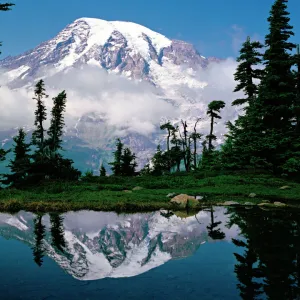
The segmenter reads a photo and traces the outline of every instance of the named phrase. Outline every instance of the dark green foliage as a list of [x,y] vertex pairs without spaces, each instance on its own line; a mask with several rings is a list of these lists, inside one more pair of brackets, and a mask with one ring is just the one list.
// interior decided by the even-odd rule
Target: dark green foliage
[[237,99],[231,103],[234,105],[239,105],[246,104],[251,105],[253,99],[258,93],[258,86],[254,83],[254,79],[262,79],[263,74],[264,70],[257,69],[252,68],[262,62],[261,58],[262,54],[257,50],[262,48],[264,46],[257,41],[251,42],[249,36],[246,41],[242,46],[240,52],[240,56],[237,58],[237,62],[239,62],[234,78],[238,83],[238,84],[234,90],[234,92],[243,91],[247,97],[243,99]]
[[108,164],[112,166],[111,168],[113,172],[113,175],[117,176],[121,175],[121,161],[122,153],[124,145],[119,138],[118,138],[116,142],[116,151],[112,154],[114,154],[114,161]]
[[125,147],[121,156],[121,167],[120,172],[122,176],[132,176],[134,175],[137,164],[135,160],[136,158],[135,154],[131,152],[131,151],[127,146],[126,149]]
[[61,215],[54,213],[50,213],[51,232],[52,242],[52,246],[61,252],[64,252],[67,245],[64,236],[63,218]]
[[104,177],[105,175],[106,177],[106,170],[104,166],[103,165],[102,163],[100,170],[100,176]]
[[47,133],[49,137],[47,141],[47,145],[49,146],[50,150],[55,152],[58,150],[62,149],[62,145],[61,147],[62,141],[63,129],[65,124],[64,121],[64,117],[63,113],[65,112],[67,95],[66,95],[65,91],[62,91],[57,97],[53,98],[53,107],[51,113],[51,117],[52,115],[50,126]]
[[207,227],[209,237],[214,240],[221,240],[225,238],[225,233],[220,230],[222,229],[216,228],[222,223],[221,221],[215,222],[214,215],[214,210],[212,205],[210,208],[211,222]]
[[214,147],[212,143],[213,140],[216,140],[216,136],[213,134],[213,130],[215,119],[221,119],[221,116],[219,115],[221,108],[222,110],[225,106],[225,102],[223,101],[215,100],[211,102],[208,105],[207,115],[209,115],[211,119],[210,128],[210,134],[206,136],[208,143],[208,151],[212,151],[214,148]]
[[0,162],[5,160],[6,154],[10,152],[10,150],[6,151],[5,150],[1,148],[0,151]]
[[35,244],[33,250],[33,254],[35,263],[40,267],[42,266],[45,249],[43,241],[45,237],[45,227],[42,223],[42,219],[43,215],[38,215],[34,220],[34,226]]
[[166,129],[168,134],[167,137],[167,151],[171,150],[170,149],[170,138],[172,133],[175,129],[175,128],[170,122],[169,120],[168,122],[161,125],[160,128],[161,130],[165,130]]
[[112,167],[113,175],[116,176],[132,176],[135,174],[135,170],[137,166],[137,164],[135,160],[137,156],[133,153],[131,151],[128,147],[124,148],[124,145],[118,137],[116,144],[116,150],[114,153],[114,161],[110,163],[109,163]]
[[38,150],[36,151],[43,154],[44,146],[44,139],[45,141],[44,134],[45,136],[44,122],[46,119],[47,115],[46,111],[46,107],[43,101],[43,98],[47,98],[48,96],[45,92],[45,85],[43,80],[41,80],[36,83],[35,90],[34,89],[35,97],[33,98],[37,103],[37,107],[35,113],[35,120],[34,124],[36,128],[32,134],[32,144],[36,146]]
[[17,136],[13,138],[15,144],[13,150],[14,155],[14,159],[9,162],[11,163],[7,166],[10,168],[11,174],[6,174],[4,177],[6,178],[1,182],[7,185],[17,186],[22,184],[28,175],[30,167],[30,157],[29,153],[30,149],[30,144],[25,143],[26,134],[24,130],[20,128]]
[[8,11],[12,9],[10,8],[16,4],[10,3],[5,3],[1,4],[0,2],[0,11]]

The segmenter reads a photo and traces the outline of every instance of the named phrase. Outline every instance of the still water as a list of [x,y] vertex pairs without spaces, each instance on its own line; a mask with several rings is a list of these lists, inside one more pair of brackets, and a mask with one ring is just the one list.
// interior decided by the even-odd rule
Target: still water
[[298,299],[300,270],[300,211],[267,211],[256,208],[248,209],[237,209],[215,207],[200,211],[197,215],[164,211],[141,214],[119,214],[107,212],[79,211],[60,214],[34,214],[27,212],[20,212],[14,215],[0,213],[0,299],[158,299]]

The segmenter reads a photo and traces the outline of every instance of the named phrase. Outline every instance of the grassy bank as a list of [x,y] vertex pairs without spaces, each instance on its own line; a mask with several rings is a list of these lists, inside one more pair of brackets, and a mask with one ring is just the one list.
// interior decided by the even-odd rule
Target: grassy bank
[[[244,174],[234,175],[221,175],[203,178],[201,174],[188,174],[183,174],[158,177],[153,176],[128,178],[122,177],[118,178],[110,177],[103,178],[99,177],[94,177],[78,182],[47,182],[35,187],[23,190],[9,189],[0,190],[0,211],[9,211],[27,210],[32,211],[62,211],[86,209],[98,210],[131,211],[145,211],[163,208],[168,209],[174,209],[174,205],[170,203],[170,199],[165,196],[170,193],[179,194],[183,193],[194,196],[204,196],[204,199],[199,206],[219,203],[224,201],[249,202],[259,203],[263,200],[279,201],[294,205],[300,204],[300,184],[267,175]],[[249,193],[256,193],[256,198],[249,198]],[[289,186],[288,189],[280,190],[281,186]],[[141,187],[141,189],[132,190],[136,187]]]

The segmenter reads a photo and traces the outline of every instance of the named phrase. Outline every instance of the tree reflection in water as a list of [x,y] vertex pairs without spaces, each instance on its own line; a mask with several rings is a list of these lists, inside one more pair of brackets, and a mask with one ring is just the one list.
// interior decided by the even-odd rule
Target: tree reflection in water
[[229,227],[234,224],[238,225],[241,231],[241,238],[232,240],[235,245],[245,249],[243,254],[234,253],[237,260],[235,267],[235,272],[239,281],[238,286],[242,299],[260,299],[260,295],[265,294],[268,299],[299,299],[300,277],[300,242],[299,238],[300,228],[300,212],[297,210],[290,211],[286,210],[263,210],[258,208],[254,208],[250,210],[240,208],[238,209],[229,209],[230,219]]
[[35,240],[35,244],[33,248],[33,254],[35,263],[40,267],[41,267],[43,263],[44,251],[44,246],[43,242],[45,235],[45,227],[42,223],[42,219],[43,215],[42,214],[38,214],[34,220],[34,230]]

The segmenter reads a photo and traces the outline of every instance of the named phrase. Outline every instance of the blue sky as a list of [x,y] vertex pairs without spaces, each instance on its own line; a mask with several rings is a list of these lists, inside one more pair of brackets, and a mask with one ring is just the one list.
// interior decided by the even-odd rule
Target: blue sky
[[[207,1],[199,0],[117,0],[111,1],[91,0],[87,1],[79,0],[10,0],[16,4],[11,12],[0,12],[0,40],[4,42],[1,59],[6,56],[19,54],[36,46],[40,43],[53,37],[68,24],[81,17],[93,17],[110,20],[132,21],[143,25],[161,33],[170,38],[181,39],[193,43],[203,56],[215,56],[224,58],[230,56],[236,56],[241,42],[245,39],[247,35],[263,41],[268,25],[266,20],[274,0],[211,0]],[[289,0],[289,10],[291,14],[291,23],[294,27],[295,37],[293,42],[300,42],[300,0]]]

